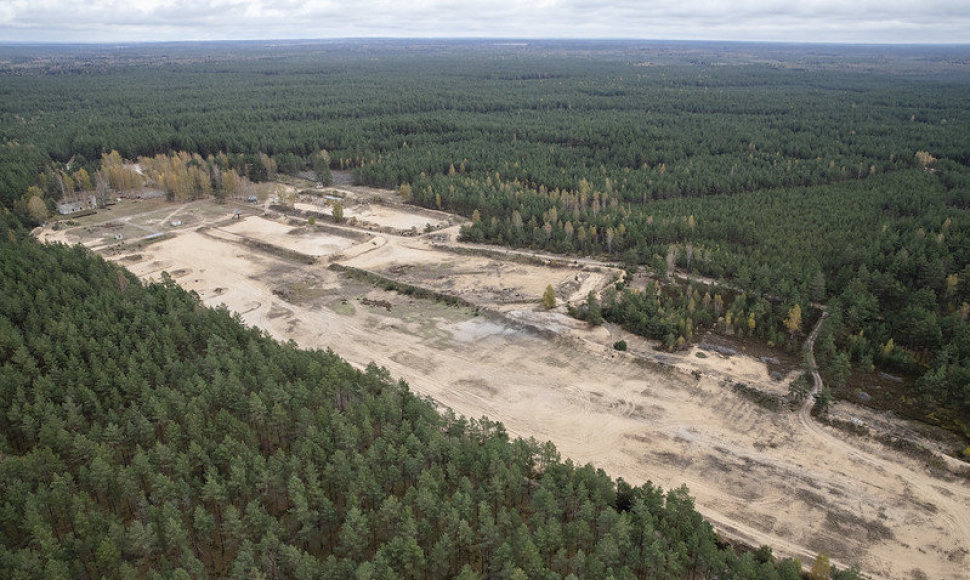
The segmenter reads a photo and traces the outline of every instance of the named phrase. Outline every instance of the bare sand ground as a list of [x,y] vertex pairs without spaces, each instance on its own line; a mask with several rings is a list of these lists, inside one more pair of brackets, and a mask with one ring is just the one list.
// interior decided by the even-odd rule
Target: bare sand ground
[[349,238],[321,232],[309,232],[287,224],[257,216],[253,216],[222,227],[224,231],[255,239],[311,256],[320,256],[336,254],[354,246],[357,242]]
[[[474,316],[473,312],[385,292],[317,265],[305,266],[185,229],[177,237],[114,257],[144,279],[157,278],[164,269],[209,305],[223,305],[280,339],[293,339],[303,347],[328,348],[360,366],[373,361],[408,381],[413,389],[464,415],[501,420],[512,434],[553,441],[564,456],[580,463],[589,462],[633,483],[651,481],[668,489],[687,483],[699,509],[725,536],[772,547],[776,554],[801,557],[807,564],[822,551],[841,566],[857,564],[876,578],[970,578],[970,487],[965,480],[931,477],[923,464],[867,440],[854,438],[793,413],[768,411],[736,395],[729,386],[740,381],[767,391],[785,389],[785,383],[771,380],[762,362],[743,356],[697,358],[695,349],[676,354],[656,354],[649,342],[609,326],[591,330],[557,312],[542,312],[537,303],[545,284],[553,284],[564,298],[602,287],[607,278],[594,279],[582,268],[551,268],[441,251],[418,239],[385,235],[345,261],[350,265],[459,294],[505,314],[504,318]],[[273,237],[274,226],[264,229],[246,219],[248,235]],[[608,345],[622,337],[630,343],[630,353],[614,352]],[[558,338],[524,330],[519,321],[555,332]],[[511,287],[522,296],[519,305],[501,301]],[[390,309],[364,304],[363,297],[388,302]]]
[[[427,215],[419,215],[376,204],[363,203],[362,204],[346,206],[343,213],[345,219],[356,218],[359,222],[402,231],[411,229],[422,230],[429,224],[433,227],[440,226],[447,222]],[[294,208],[304,210],[315,211],[332,215],[332,205],[323,205],[308,203],[295,203]]]
[[472,302],[495,306],[504,310],[523,305],[533,306],[538,303],[548,284],[559,290],[558,299],[580,301],[579,294],[584,300],[589,290],[599,290],[610,281],[602,274],[499,260],[491,257],[462,255],[431,247],[425,240],[400,240],[396,243],[390,244],[347,261],[347,265],[379,273],[391,278],[468,299]]
[[354,218],[362,225],[368,225],[399,231],[423,231],[428,226],[434,229],[465,221],[461,218],[444,212],[413,207],[402,206],[398,197],[394,192],[363,187],[346,186],[328,187],[313,187],[309,182],[304,189],[314,192],[314,195],[301,196],[294,204],[294,209],[319,212],[332,215],[333,203],[339,200],[343,206],[343,212],[346,219]]

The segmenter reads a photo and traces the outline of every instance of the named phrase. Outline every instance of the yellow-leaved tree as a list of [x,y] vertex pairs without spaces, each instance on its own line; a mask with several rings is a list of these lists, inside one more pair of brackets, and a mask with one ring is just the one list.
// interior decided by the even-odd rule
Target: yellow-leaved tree
[[812,580],[829,580],[831,572],[831,564],[828,556],[824,554],[819,554],[816,559],[808,575]]
[[802,324],[802,316],[800,304],[795,304],[790,310],[787,317],[784,321],[784,325],[788,330],[789,334],[793,336],[798,331],[799,331]]
[[27,191],[28,200],[26,206],[28,215],[36,222],[41,223],[45,222],[48,215],[48,209],[42,198],[42,191],[36,186],[30,186]]

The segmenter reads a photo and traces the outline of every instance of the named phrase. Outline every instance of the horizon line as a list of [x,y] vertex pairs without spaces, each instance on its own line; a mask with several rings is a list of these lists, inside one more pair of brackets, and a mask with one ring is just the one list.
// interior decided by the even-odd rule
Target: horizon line
[[592,42],[660,44],[667,43],[714,44],[736,44],[798,46],[890,47],[933,47],[970,48],[970,41],[932,42],[908,41],[904,42],[870,41],[854,41],[768,40],[708,39],[674,38],[600,37],[549,37],[489,36],[350,36],[342,37],[294,38],[214,39],[123,40],[101,41],[60,41],[52,40],[34,41],[0,40],[0,46],[84,46],[88,47],[103,46],[141,46],[171,44],[279,43],[306,43],[391,41],[488,42],[573,42],[577,43]]

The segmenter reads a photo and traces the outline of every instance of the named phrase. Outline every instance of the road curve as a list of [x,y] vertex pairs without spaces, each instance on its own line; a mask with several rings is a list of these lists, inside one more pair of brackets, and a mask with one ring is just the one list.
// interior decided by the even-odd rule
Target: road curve
[[828,311],[824,310],[807,338],[805,350],[807,359],[812,376],[812,390],[806,398],[799,410],[799,414],[804,420],[809,418],[811,410],[814,404],[815,397],[821,390],[824,386],[817,365],[814,355],[814,344],[820,330],[825,319],[828,315]]

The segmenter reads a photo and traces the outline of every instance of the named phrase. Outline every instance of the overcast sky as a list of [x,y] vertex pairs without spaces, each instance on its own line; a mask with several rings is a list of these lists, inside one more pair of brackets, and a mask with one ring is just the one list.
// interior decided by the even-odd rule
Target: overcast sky
[[247,39],[300,39],[366,37],[615,38],[885,43],[970,43],[970,0],[468,0],[98,0],[0,0],[0,42],[94,42]]

